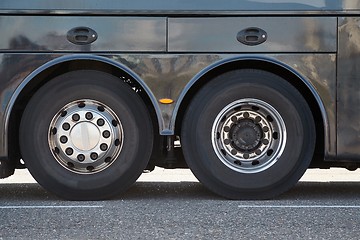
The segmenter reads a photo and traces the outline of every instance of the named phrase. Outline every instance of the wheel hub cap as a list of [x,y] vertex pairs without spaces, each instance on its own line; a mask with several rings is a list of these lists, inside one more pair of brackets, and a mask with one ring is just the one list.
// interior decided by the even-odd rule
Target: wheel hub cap
[[100,133],[99,128],[92,123],[86,122],[83,122],[76,124],[72,129],[69,135],[73,145],[80,151],[87,151],[91,150],[97,146],[100,140]]
[[213,148],[219,159],[228,167],[238,172],[245,173],[255,173],[263,171],[275,164],[280,157],[286,145],[286,126],[280,114],[269,104],[263,101],[256,99],[243,99],[234,102],[222,109],[215,119],[212,129],[212,142]]
[[110,108],[99,102],[91,100],[85,99],[70,103],[57,113],[53,119],[49,128],[49,135],[48,139],[49,145],[56,160],[65,168],[73,172],[85,174],[91,174],[102,171],[112,164],[114,160],[118,157],[122,147],[123,137],[123,131],[121,123],[119,119],[116,115]]
[[233,144],[233,147],[240,151],[252,151],[256,149],[260,143],[263,134],[262,133],[261,127],[250,120],[243,120],[233,125],[230,136],[232,140]]

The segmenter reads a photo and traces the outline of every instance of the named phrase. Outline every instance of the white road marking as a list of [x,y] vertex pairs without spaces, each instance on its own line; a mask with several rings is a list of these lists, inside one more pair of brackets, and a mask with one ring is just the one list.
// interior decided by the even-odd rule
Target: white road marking
[[360,206],[354,205],[238,205],[238,208],[345,208],[360,209]]
[[103,206],[97,205],[93,206],[89,205],[80,205],[58,206],[38,205],[40,206],[0,206],[0,209],[54,209],[77,208],[103,208]]

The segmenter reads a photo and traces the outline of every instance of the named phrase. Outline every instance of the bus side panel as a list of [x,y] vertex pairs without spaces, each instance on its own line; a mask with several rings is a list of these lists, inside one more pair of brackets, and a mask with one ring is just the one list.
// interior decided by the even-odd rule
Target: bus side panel
[[338,74],[337,112],[338,112],[337,119],[337,148],[338,158],[341,160],[355,160],[360,161],[360,89],[360,17],[344,17],[339,19]]

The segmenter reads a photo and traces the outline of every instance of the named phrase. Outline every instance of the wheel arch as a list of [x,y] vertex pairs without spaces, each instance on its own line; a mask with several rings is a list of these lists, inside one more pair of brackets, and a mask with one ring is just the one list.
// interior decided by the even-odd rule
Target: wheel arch
[[[155,98],[150,90],[141,78],[127,67],[120,63],[105,57],[90,55],[80,55],[70,55],[57,58],[41,66],[28,75],[15,90],[10,99],[4,114],[4,125],[2,126],[5,132],[3,141],[4,149],[8,151],[8,156],[11,161],[19,160],[21,158],[19,148],[18,129],[23,112],[28,102],[34,93],[46,83],[55,77],[70,71],[83,70],[96,70],[108,73],[117,76],[121,80],[132,86],[133,89],[138,92],[140,96],[145,103],[153,121],[154,129],[154,133],[163,124],[159,107]],[[19,162],[16,167],[24,167]]]
[[327,154],[327,149],[329,149],[329,142],[325,139],[329,139],[328,135],[329,127],[328,117],[323,103],[320,96],[313,85],[304,77],[293,68],[277,60],[269,58],[249,56],[251,57],[246,57],[226,59],[215,63],[196,75],[186,86],[180,96],[174,111],[175,113],[172,118],[171,125],[177,135],[181,132],[181,123],[187,108],[192,99],[203,86],[217,76],[230,71],[249,68],[267,71],[280,76],[291,84],[303,95],[311,109],[315,121],[317,138],[314,159],[321,161],[324,159]]

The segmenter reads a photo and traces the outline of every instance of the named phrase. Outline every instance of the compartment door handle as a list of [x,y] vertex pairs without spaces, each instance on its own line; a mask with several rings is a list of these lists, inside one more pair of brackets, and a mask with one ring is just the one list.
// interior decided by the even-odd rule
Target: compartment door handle
[[245,44],[246,45],[253,46],[258,45],[264,43],[267,39],[267,32],[262,29],[255,27],[251,27],[244,29],[237,33],[237,40],[241,43]]
[[98,36],[95,30],[92,29],[88,27],[75,27],[67,32],[67,40],[72,43],[78,45],[85,45],[90,44],[96,41]]

